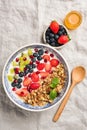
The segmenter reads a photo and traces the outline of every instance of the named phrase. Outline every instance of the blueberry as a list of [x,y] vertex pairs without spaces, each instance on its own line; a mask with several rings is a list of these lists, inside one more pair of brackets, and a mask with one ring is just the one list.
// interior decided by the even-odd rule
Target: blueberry
[[32,64],[32,68],[35,68],[37,66],[34,64]]
[[53,42],[49,44],[52,46],[55,46],[55,42]]
[[54,34],[52,33],[49,34],[50,38],[54,38]]
[[24,72],[20,72],[19,75],[19,77],[23,77],[24,76]]
[[17,83],[21,83],[22,81],[22,79],[20,77],[17,81],[19,82]]
[[40,56],[37,57],[38,60],[42,60],[42,57]]
[[46,36],[46,40],[50,39],[49,38],[49,36]]
[[24,75],[27,75],[30,71],[30,69],[26,69],[24,72]]
[[19,84],[15,87],[20,88],[22,87],[21,84]]
[[33,56],[36,57],[38,56],[38,53],[33,53]]
[[45,41],[48,43],[50,43],[50,40],[48,39]]
[[63,34],[62,31],[59,31],[58,34],[60,36]]
[[27,63],[26,68],[30,68],[30,65],[28,64]]
[[30,69],[29,72],[32,73],[33,71],[33,69]]
[[43,49],[40,49],[38,52],[39,55],[43,55],[44,52]]
[[16,85],[15,82],[12,82],[11,85],[13,87],[17,86]]
[[50,39],[50,43],[52,43],[56,41],[54,40],[56,39],[52,38]]
[[59,30],[61,30],[61,32],[64,28],[61,24],[59,27]]
[[55,34],[55,37],[54,37],[56,41],[59,37],[59,35],[57,34]]
[[33,63],[34,62],[36,61],[36,58],[33,58],[31,59]]
[[48,36],[50,34],[51,30],[49,27],[46,31],[45,36]]

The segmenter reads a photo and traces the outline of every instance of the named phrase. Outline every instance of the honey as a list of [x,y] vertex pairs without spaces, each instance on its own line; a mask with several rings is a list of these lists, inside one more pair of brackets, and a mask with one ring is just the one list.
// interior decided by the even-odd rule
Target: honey
[[72,12],[69,12],[66,16],[64,20],[64,23],[67,28],[71,30],[75,29],[80,26],[80,25],[82,21],[82,16],[79,12],[75,11],[70,11]]

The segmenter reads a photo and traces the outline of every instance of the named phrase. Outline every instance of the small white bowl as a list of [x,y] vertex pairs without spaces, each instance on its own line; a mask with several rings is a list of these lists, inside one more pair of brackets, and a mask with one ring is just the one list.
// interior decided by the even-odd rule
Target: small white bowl
[[[45,34],[49,26],[47,26],[44,31],[43,34],[43,40],[45,44],[47,44],[52,47],[56,49],[60,49],[64,47],[69,43],[71,42],[71,40],[67,42],[67,43],[60,46],[55,47],[50,45],[50,44],[46,42]],[[70,39],[71,39],[71,38],[70,34],[68,30],[63,24],[58,24],[61,25],[66,29],[66,30],[68,34]]]

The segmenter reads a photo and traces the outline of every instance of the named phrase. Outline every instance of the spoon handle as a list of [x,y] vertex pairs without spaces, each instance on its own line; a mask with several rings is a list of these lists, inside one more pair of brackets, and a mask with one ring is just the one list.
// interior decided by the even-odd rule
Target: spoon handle
[[57,110],[53,118],[53,121],[56,122],[59,118],[68,100],[73,89],[75,85],[75,83],[72,83],[65,97]]

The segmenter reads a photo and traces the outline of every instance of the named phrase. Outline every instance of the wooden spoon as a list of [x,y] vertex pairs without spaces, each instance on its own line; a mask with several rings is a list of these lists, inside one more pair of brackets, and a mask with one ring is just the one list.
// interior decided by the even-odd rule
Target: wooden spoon
[[75,85],[82,81],[84,78],[86,73],[85,68],[81,67],[83,66],[79,66],[75,68],[72,70],[72,83],[65,97],[57,110],[53,118],[53,121],[56,122],[59,118],[68,100],[73,89]]

